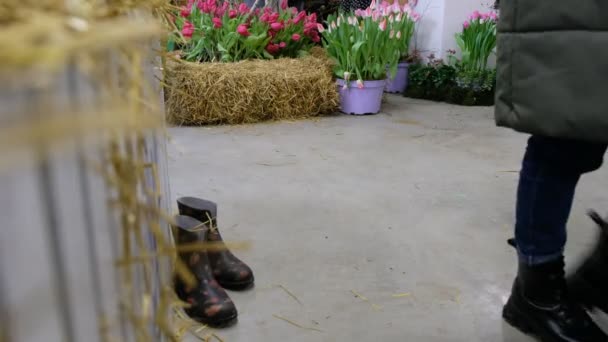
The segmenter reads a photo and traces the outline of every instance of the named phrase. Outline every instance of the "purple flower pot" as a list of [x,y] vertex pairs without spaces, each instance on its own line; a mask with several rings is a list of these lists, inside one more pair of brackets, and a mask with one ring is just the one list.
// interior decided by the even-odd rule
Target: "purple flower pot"
[[406,90],[408,82],[408,71],[409,63],[399,63],[397,71],[395,78],[390,79],[390,75],[387,76],[387,83],[385,88],[385,92],[390,93],[402,93]]
[[375,114],[380,111],[383,93],[384,88],[386,84],[386,80],[372,81],[363,81],[363,88],[358,88],[356,81],[350,82],[349,86],[345,87],[345,81],[341,79],[337,79],[337,84],[340,97],[341,111],[346,114],[362,115],[365,114]]

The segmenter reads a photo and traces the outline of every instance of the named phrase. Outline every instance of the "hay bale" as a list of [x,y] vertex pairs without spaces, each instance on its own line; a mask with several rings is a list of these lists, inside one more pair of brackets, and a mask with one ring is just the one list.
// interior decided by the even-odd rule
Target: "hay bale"
[[331,72],[331,62],[317,51],[309,56],[297,59],[253,60],[231,63],[193,63],[169,59],[166,64],[167,106],[168,120],[172,123],[182,125],[235,124],[251,123],[272,120],[299,119],[337,112],[339,99],[336,85]]

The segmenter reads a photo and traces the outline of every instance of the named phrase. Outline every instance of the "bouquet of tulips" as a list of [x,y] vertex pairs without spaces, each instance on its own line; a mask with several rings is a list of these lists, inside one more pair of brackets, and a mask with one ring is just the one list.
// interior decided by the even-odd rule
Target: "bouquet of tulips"
[[410,48],[410,42],[413,35],[416,22],[420,19],[420,15],[414,11],[410,2],[401,7],[397,0],[392,4],[386,1],[376,4],[374,0],[368,9],[364,10],[359,10],[355,11],[355,15],[359,17],[385,18],[387,21],[387,30],[396,35],[396,40],[392,41],[400,51],[401,61],[408,59]]
[[219,3],[215,0],[189,0],[188,5],[183,7],[175,20],[176,29],[172,38],[180,45],[182,57],[186,60],[200,62],[233,62],[253,58],[273,59],[279,57],[297,57],[305,53],[316,43],[320,41],[315,14],[308,15],[304,12],[299,12],[294,8],[288,8],[287,0],[281,0],[280,10],[276,12],[269,8],[251,10],[246,4],[232,5],[228,2]]
[[482,71],[486,69],[489,57],[496,47],[496,23],[498,18],[496,12],[482,13],[476,11],[464,22],[462,32],[456,34],[456,41],[462,53],[462,58],[460,62],[464,70],[469,71]]

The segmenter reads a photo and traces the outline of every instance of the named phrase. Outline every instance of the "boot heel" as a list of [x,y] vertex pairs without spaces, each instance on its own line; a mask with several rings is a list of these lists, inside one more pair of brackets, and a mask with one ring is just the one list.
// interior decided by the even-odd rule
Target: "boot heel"
[[503,309],[503,317],[506,322],[517,329],[524,333],[528,335],[533,333],[533,329],[526,320],[521,313],[510,300],[509,300]]

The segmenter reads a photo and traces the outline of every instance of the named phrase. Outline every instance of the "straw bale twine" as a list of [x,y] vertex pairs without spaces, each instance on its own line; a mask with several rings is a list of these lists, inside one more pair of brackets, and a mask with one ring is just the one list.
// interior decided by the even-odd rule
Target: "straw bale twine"
[[179,60],[169,59],[166,64],[167,108],[168,119],[172,123],[182,125],[232,124],[251,123],[272,120],[298,119],[334,113],[338,108],[338,96],[336,84],[332,76],[331,63],[323,51],[314,48],[310,55],[299,59],[251,60],[234,63],[192,63]]

